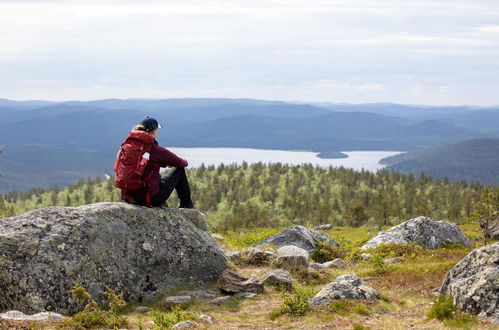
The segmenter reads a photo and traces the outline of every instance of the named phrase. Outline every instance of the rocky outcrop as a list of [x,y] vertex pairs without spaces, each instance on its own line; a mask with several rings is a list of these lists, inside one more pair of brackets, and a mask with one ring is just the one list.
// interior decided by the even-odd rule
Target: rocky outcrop
[[315,247],[318,242],[324,241],[333,246],[338,246],[338,244],[331,238],[325,234],[319,231],[315,230],[310,230],[302,226],[296,226],[285,230],[279,233],[264,240],[260,245],[262,246],[266,246],[271,244],[280,247],[291,245],[296,246],[307,251],[307,252],[311,252],[315,250]]
[[472,251],[447,273],[440,289],[440,294],[445,295],[452,296],[454,300],[454,304],[462,308],[464,312],[476,314],[481,318],[487,319],[495,323],[499,323],[499,243],[495,243]]
[[101,290],[108,286],[117,292],[123,292],[128,303],[152,300],[180,284],[197,286],[216,281],[226,267],[227,259],[218,245],[207,231],[206,218],[202,213],[191,209],[150,208],[121,203],[98,203],[77,207],[51,207],[32,211],[16,217],[0,219],[0,310],[17,309],[24,312],[55,311],[61,313],[71,313],[77,311],[79,307],[70,297],[68,292],[76,282],[85,287],[98,302],[102,302]]
[[382,231],[376,236],[363,245],[361,249],[375,248],[381,244],[413,244],[418,245],[426,249],[437,249],[449,243],[461,243],[469,247],[473,247],[471,243],[456,225],[445,222],[433,220],[427,217],[421,216],[407,221],[391,228],[387,231]]
[[221,290],[226,293],[235,294],[242,292],[247,292],[254,293],[258,294],[263,292],[263,286],[262,282],[256,279],[252,278],[248,278],[230,269],[226,269],[222,274],[219,279],[218,283]]
[[310,306],[316,306],[329,305],[334,300],[342,299],[359,300],[374,300],[379,299],[380,294],[373,288],[367,284],[361,279],[355,275],[344,275],[337,278],[326,286],[313,297],[308,302]]
[[486,238],[492,239],[495,240],[499,240],[499,220],[495,221],[491,221],[487,222],[482,220],[481,222],[480,220],[480,227],[481,227]]
[[307,251],[295,246],[291,245],[289,246],[283,246],[277,250],[278,257],[275,263],[277,267],[288,269],[290,270],[294,270],[302,268],[306,269],[309,265],[309,255]]

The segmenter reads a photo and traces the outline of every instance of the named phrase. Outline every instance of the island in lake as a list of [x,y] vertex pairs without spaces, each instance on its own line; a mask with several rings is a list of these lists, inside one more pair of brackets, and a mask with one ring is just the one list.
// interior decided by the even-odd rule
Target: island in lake
[[317,153],[317,157],[324,159],[331,159],[344,158],[348,158],[348,155],[344,153],[337,151],[331,151],[327,152],[322,152],[318,154]]

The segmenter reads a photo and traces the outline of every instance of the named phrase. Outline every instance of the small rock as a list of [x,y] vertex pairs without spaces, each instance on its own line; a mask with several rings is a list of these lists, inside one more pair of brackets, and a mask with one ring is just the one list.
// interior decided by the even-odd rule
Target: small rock
[[263,265],[268,264],[270,263],[274,256],[274,253],[271,251],[265,251],[258,248],[253,247],[248,250],[246,258],[247,258],[249,264],[259,265]]
[[334,227],[333,226],[332,224],[322,224],[324,225],[320,225],[314,228],[317,230],[330,230]]
[[365,261],[371,260],[370,259],[372,256],[372,254],[368,253],[362,253],[361,255],[361,259]]
[[228,259],[232,261],[235,261],[241,259],[241,252],[237,251],[226,251],[225,254]]
[[231,297],[238,299],[248,299],[252,298],[256,296],[256,293],[248,292],[240,292],[235,294]]
[[224,237],[219,234],[215,233],[212,233],[211,235],[214,239],[219,240],[224,240]]
[[190,296],[191,298],[204,299],[211,299],[215,297],[216,295],[216,293],[212,291],[195,290],[193,291],[183,291],[177,292],[176,296]]
[[265,276],[264,275],[263,282],[264,284],[271,285],[279,288],[283,287],[287,289],[291,289],[292,287],[292,282],[290,274],[288,271],[281,269],[277,269],[269,271]]
[[339,258],[334,259],[334,260],[326,262],[322,264],[325,268],[347,268],[347,263],[343,260]]
[[388,258],[383,260],[384,263],[389,264],[400,263],[403,259],[399,257],[396,257],[392,258]]
[[163,302],[164,302],[165,305],[180,304],[186,303],[192,300],[192,297],[190,296],[168,296],[170,297],[166,297]]
[[278,257],[275,263],[277,267],[282,268],[293,270],[303,268],[308,268],[309,264],[309,255],[307,251],[298,247],[291,245],[287,246],[283,246],[277,250]]
[[149,311],[150,309],[149,307],[145,306],[138,306],[133,309],[134,314],[135,313],[145,313]]
[[212,299],[206,302],[209,304],[219,304],[223,303],[227,301],[232,297],[230,296],[223,296],[219,297]]
[[172,326],[172,329],[188,328],[192,328],[196,326],[190,321],[182,321],[184,322],[180,322]]
[[47,320],[51,321],[64,319],[65,317],[61,314],[50,312],[42,312],[32,315],[28,315],[16,310],[11,310],[13,311],[8,311],[0,314],[0,318],[9,320],[30,321],[40,321]]
[[214,322],[213,318],[207,315],[203,314],[199,316],[198,320],[203,323],[207,323],[210,324],[214,323]]
[[262,282],[256,279],[252,278],[247,278],[241,274],[227,268],[222,274],[219,279],[219,288],[223,291],[229,293],[249,292],[258,293],[263,293],[263,286]]
[[337,278],[332,282],[325,286],[322,290],[309,300],[309,305],[312,306],[329,305],[334,300],[342,299],[361,300],[372,300],[379,299],[380,294],[373,288],[367,284],[361,279],[355,275],[344,275]]

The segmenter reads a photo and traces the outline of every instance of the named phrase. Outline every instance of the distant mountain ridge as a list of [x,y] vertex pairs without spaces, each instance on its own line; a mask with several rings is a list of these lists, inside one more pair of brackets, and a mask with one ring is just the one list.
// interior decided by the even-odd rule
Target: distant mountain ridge
[[[0,191],[66,183],[88,176],[111,172],[112,161],[118,147],[129,130],[147,115],[155,117],[165,128],[158,137],[160,144],[173,147],[249,147],[253,148],[329,152],[367,150],[405,151],[425,148],[477,138],[499,138],[499,110],[495,108],[449,107],[424,107],[384,104],[317,106],[304,103],[294,103],[248,99],[233,99],[186,98],[182,99],[112,99],[85,101],[52,102],[48,101],[16,101],[0,99],[0,148],[5,149],[0,158],[0,173],[5,174],[0,180]],[[453,109],[457,112],[451,115],[447,114]],[[66,179],[54,180],[54,176]]]
[[389,157],[382,160],[382,163],[388,165],[388,168],[407,173],[419,174],[423,172],[427,175],[442,179],[446,177],[453,181],[466,180],[470,182],[479,182],[487,184],[499,185],[499,139],[474,139],[466,141],[433,148],[414,151]]

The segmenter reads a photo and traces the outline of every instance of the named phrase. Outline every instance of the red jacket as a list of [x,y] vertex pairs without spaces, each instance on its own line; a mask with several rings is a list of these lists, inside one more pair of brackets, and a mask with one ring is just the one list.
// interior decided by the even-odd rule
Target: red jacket
[[[151,198],[159,192],[159,187],[161,176],[159,171],[161,167],[187,167],[188,163],[187,160],[180,158],[170,151],[159,145],[155,139],[151,150],[149,161],[144,171],[144,177],[147,177],[151,173],[150,179],[148,183]],[[127,138],[131,137],[137,139],[144,141],[144,143],[150,143],[151,135],[147,132],[136,130],[132,130],[129,134]],[[144,201],[146,198],[146,188],[132,191],[125,192],[136,200]]]

